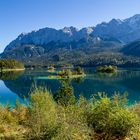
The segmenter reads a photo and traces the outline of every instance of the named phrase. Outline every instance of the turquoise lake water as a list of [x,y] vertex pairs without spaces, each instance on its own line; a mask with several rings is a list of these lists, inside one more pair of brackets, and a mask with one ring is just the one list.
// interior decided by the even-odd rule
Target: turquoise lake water
[[[84,95],[87,99],[91,97],[91,95],[95,94],[98,92],[106,92],[109,97],[113,95],[115,91],[117,92],[119,91],[122,95],[124,92],[128,92],[128,97],[130,105],[131,104],[136,102],[140,102],[140,69],[128,68],[130,69],[119,69],[118,73],[114,74],[102,74],[96,73],[94,68],[85,68],[86,77],[81,79],[74,79],[70,81],[70,82],[74,89],[75,96],[78,98],[80,94]],[[44,87],[46,88],[54,94],[58,89],[61,85],[61,82],[58,80],[52,80],[44,78],[48,75],[52,75],[46,71],[48,70],[27,70],[29,71],[15,73],[11,72],[5,73],[0,74],[0,103],[4,105],[8,102],[13,106],[17,98],[21,103],[25,103],[24,98],[28,98],[30,93],[33,89],[34,86],[39,87]]]

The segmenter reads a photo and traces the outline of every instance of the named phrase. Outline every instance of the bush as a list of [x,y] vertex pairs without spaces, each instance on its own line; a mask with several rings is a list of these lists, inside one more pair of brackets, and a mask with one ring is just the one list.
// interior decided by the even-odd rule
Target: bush
[[90,140],[90,128],[88,128],[87,124],[83,116],[83,112],[80,107],[73,105],[67,105],[69,106],[65,107],[60,106],[58,110],[59,118],[58,120],[61,125],[59,132],[56,137],[55,136],[53,140]]
[[84,74],[84,73],[83,69],[79,66],[75,68],[74,67],[73,73],[76,73],[74,74],[79,75]]
[[67,70],[62,70],[58,72],[58,75],[62,77],[67,77],[67,78],[72,75],[72,71],[68,69],[69,70],[65,69]]
[[108,65],[110,66],[104,65],[106,66],[100,66],[96,67],[96,71],[98,72],[109,73],[113,73],[117,71],[117,66]]
[[41,89],[37,89],[36,91],[31,94],[30,99],[29,113],[29,117],[27,122],[27,126],[28,126],[30,130],[28,136],[31,139],[40,139],[48,140],[55,136],[57,133],[58,128],[57,119],[56,103],[54,101],[52,97],[49,93],[48,91]]
[[10,109],[8,106],[8,105],[4,107],[2,106],[0,106],[0,114],[1,112],[0,119],[0,139],[11,139],[13,140],[20,139],[18,140],[23,139],[24,135],[25,137],[26,127],[24,127],[20,124],[20,120],[18,115],[19,113],[18,111],[14,109]]
[[27,125],[29,128],[28,139],[33,139],[52,140],[69,140],[67,139],[74,140],[86,140],[90,139],[90,138],[89,134],[90,130],[87,125],[85,118],[84,120],[83,110],[81,107],[81,102],[78,103],[80,104],[68,104],[66,105],[62,103],[63,104],[56,104],[53,99],[51,95],[45,89],[45,91],[38,89],[40,90],[37,90],[33,93],[31,95],[29,109],[29,116],[28,118]]
[[63,93],[68,94],[74,92],[67,92],[69,86],[70,86],[68,81],[63,81],[62,86],[64,90],[60,90],[60,96],[62,93],[62,98],[59,98],[61,102],[55,102],[55,101],[49,92],[41,88],[35,90],[30,96],[30,103],[26,107],[21,105],[17,100],[15,104],[15,108],[10,108],[8,104],[4,107],[0,106],[0,113],[1,111],[0,120],[0,139],[14,139],[44,140],[114,140],[119,139],[117,140],[122,140],[127,137],[133,140],[135,139],[139,139],[140,134],[139,127],[139,104],[132,107],[128,107],[127,104],[126,96],[120,96],[116,94],[112,98],[108,98],[105,94],[98,94],[98,96],[94,96],[90,101],[86,100],[82,95],[76,102],[73,94],[71,99],[71,96],[63,96]]
[[71,105],[75,103],[75,98],[73,90],[73,88],[70,84],[68,80],[64,80],[60,82],[62,83],[62,84],[60,88],[54,96],[55,101],[60,105],[65,106]]
[[129,107],[129,110],[135,113],[140,117],[140,103],[137,103]]
[[116,99],[117,95],[114,99],[114,97],[111,99],[106,96],[107,95],[101,95],[100,93],[99,98],[99,99],[94,98],[93,102],[90,107],[90,108],[87,113],[87,121],[88,123],[97,134],[101,134],[104,139],[108,140],[112,137],[114,136],[117,137],[124,137],[128,135],[129,135],[133,128],[137,126],[138,124],[138,119],[137,115],[127,109],[124,103],[124,99],[120,100],[119,95]]
[[[137,103],[131,106],[129,106],[129,111],[130,111],[138,115],[139,120],[140,122],[140,103]],[[133,134],[133,137],[137,137],[137,139],[140,139],[140,127],[139,125],[136,129],[136,133]]]

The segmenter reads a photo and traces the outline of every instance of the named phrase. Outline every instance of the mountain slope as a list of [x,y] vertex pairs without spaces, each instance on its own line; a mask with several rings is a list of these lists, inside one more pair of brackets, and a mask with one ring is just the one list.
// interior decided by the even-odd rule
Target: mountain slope
[[23,33],[20,35],[6,47],[6,50],[10,50],[9,49],[18,45],[24,44],[28,44],[43,45],[48,43],[52,41],[57,42],[57,41],[64,42],[70,42],[75,40],[76,41],[88,36],[91,35],[95,37],[108,38],[115,38],[125,43],[134,41],[138,39],[140,39],[140,15],[136,15],[132,17],[124,20],[117,19],[113,19],[109,22],[108,23],[104,22],[100,24],[99,24],[95,27],[91,27],[83,28],[80,30],[74,27],[65,27],[62,29],[58,30],[51,28],[44,28],[37,31],[33,31],[29,33],[25,34]]
[[2,58],[11,59],[17,59],[25,63],[26,64],[40,64],[44,65],[48,63],[55,63],[68,62],[77,64],[79,60],[80,61],[85,61],[85,60],[92,55],[102,52],[105,52],[116,51],[120,49],[122,47],[120,42],[116,40],[112,39],[104,39],[97,37],[92,37],[88,36],[77,41],[73,40],[75,41],[68,42],[52,41],[46,44],[41,45],[29,44],[23,44],[15,46],[11,48],[5,49],[4,53],[2,54]]
[[122,52],[126,55],[130,55],[140,57],[140,40],[133,42],[125,46],[121,51]]
[[138,39],[140,39],[140,15],[136,15],[134,16],[124,20],[117,19],[113,19],[108,23],[104,22],[100,24],[99,24],[95,27],[93,32],[92,33],[93,36],[108,37],[113,37],[126,43],[128,43],[134,41]]
[[[140,38],[140,15],[136,15],[124,20],[116,19],[112,19],[109,23],[104,22],[99,24],[95,27],[91,27],[83,28],[79,30],[74,27],[65,27],[62,29],[57,30],[52,28],[44,28],[37,31],[33,31],[29,33],[24,33],[20,34],[17,38],[7,45],[4,51],[1,56],[2,58],[9,59],[17,59],[23,62],[28,65],[33,64],[37,64],[45,65],[49,63],[64,63],[64,62],[76,64],[93,64],[98,65],[99,63],[103,64],[110,63],[122,65],[125,63],[131,62],[131,59],[136,62],[134,58],[130,58],[122,55],[130,55],[139,57],[139,47],[138,43],[134,43],[129,45],[126,44],[136,40]],[[125,45],[123,49],[123,45]]]
[[80,30],[79,30],[74,27],[65,27],[62,29],[58,30],[51,28],[44,28],[37,31],[33,31],[29,33],[25,34],[24,33],[20,34],[17,38],[8,45],[5,50],[6,50],[6,51],[11,49],[17,46],[18,45],[27,44],[44,45],[45,45],[52,41],[56,42],[60,41],[58,42],[70,42],[74,40],[80,40],[80,39],[85,37],[89,35],[93,30],[92,27],[84,28]]

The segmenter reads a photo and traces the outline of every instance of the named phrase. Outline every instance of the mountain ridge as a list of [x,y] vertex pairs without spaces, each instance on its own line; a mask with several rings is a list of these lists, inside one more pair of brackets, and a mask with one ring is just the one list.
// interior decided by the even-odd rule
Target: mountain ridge
[[[81,61],[86,61],[83,58],[89,58],[90,55],[91,59],[95,55],[108,54],[108,61],[112,61],[109,58],[111,53],[115,54],[119,53],[123,58],[122,54],[126,54],[123,48],[128,44],[136,40],[140,39],[140,13],[131,17],[123,20],[117,19],[113,19],[108,22],[103,22],[94,27],[92,26],[79,29],[73,26],[69,27],[65,27],[61,29],[48,28],[48,27],[27,33],[22,33],[14,40],[7,45],[4,51],[1,56],[1,57],[5,59],[12,58],[20,60],[27,64],[31,63],[35,60],[38,64],[40,60],[44,62],[44,61],[54,63],[57,61],[63,62],[65,60],[70,63],[74,63],[78,64],[79,62],[78,58],[74,57],[77,55]],[[70,56],[78,60],[67,61]],[[140,57],[137,54],[136,57]],[[94,57],[93,62],[96,59]],[[81,54],[84,56],[82,58]],[[118,55],[114,56],[117,57]],[[84,62],[87,63],[89,62]]]

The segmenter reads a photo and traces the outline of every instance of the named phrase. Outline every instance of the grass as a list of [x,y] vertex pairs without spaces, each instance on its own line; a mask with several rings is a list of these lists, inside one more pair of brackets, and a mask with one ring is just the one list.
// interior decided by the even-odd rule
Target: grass
[[69,84],[64,82],[57,93],[54,96],[46,90],[41,88],[34,90],[30,96],[30,102],[28,106],[23,106],[16,100],[15,108],[11,108],[8,104],[5,106],[0,106],[0,113],[1,111],[0,120],[0,139],[11,139],[16,140],[20,139],[24,140],[117,140],[125,140],[140,139],[140,131],[139,127],[140,123],[140,104],[137,104],[130,107],[127,106],[127,101],[125,96],[115,95],[109,99],[104,93],[98,93],[98,96],[95,96],[88,100],[81,96],[77,100],[73,94],[73,90]]

